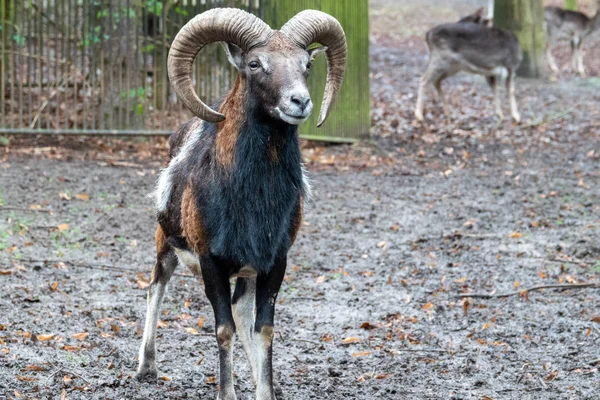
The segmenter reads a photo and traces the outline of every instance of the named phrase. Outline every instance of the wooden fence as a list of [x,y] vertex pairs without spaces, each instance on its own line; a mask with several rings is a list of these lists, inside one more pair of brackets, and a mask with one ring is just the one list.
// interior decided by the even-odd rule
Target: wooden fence
[[[313,118],[302,126],[301,133],[306,138],[336,141],[353,141],[367,136],[369,131],[368,0],[162,0],[0,0],[0,93],[4,95],[0,119],[0,133],[111,134],[127,135],[168,134],[190,117],[169,86],[165,65],[170,42],[182,25],[195,15],[210,8],[228,6],[242,8],[259,16],[276,30],[298,11],[309,8],[320,9],[333,15],[340,20],[348,35],[349,57],[346,79],[333,113],[323,128],[316,129],[316,120],[325,84],[326,62],[324,57],[317,62],[310,79],[311,93],[315,106]],[[199,54],[195,64],[193,77],[199,97],[211,102],[224,95],[230,87],[235,75],[219,45],[213,44]]]

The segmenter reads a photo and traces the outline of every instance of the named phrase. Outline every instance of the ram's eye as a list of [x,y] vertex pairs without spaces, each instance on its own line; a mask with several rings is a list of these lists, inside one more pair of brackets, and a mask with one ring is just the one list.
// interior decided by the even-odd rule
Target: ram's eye
[[256,61],[252,61],[248,63],[248,65],[251,70],[255,70],[259,68],[260,66],[260,64]]
[[312,64],[310,61],[306,66],[306,70],[309,71],[311,68]]

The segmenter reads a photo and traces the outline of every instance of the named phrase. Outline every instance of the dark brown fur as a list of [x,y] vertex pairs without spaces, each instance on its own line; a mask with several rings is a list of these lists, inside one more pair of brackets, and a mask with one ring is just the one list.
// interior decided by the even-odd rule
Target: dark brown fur
[[301,226],[302,221],[303,217],[303,212],[304,202],[302,196],[300,196],[298,209],[292,223],[292,232],[290,236],[292,245],[294,243],[296,239]]
[[232,166],[235,159],[235,149],[239,131],[245,120],[246,113],[242,111],[245,107],[247,89],[246,88],[246,81],[238,75],[235,82],[234,86],[219,109],[219,112],[228,116],[225,120],[219,124],[219,132],[216,139],[216,160],[223,166],[228,167]]
[[162,264],[161,260],[169,250],[166,238],[163,230],[161,226],[159,225],[156,230],[155,234],[155,238],[157,257],[157,262],[152,270],[151,282],[163,281],[165,277],[162,268]]
[[193,192],[192,185],[188,183],[183,192],[181,204],[181,220],[182,236],[185,238],[190,249],[200,256],[204,255],[208,253],[209,244],[203,223],[201,214],[197,207],[196,201]]

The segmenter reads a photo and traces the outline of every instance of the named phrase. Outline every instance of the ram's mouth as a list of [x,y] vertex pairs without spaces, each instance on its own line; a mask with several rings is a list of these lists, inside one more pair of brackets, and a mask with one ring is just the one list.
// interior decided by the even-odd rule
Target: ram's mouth
[[309,117],[311,113],[310,111],[306,112],[301,115],[292,115],[287,113],[283,111],[277,107],[276,110],[278,113],[280,119],[285,122],[292,125],[298,125],[306,121]]

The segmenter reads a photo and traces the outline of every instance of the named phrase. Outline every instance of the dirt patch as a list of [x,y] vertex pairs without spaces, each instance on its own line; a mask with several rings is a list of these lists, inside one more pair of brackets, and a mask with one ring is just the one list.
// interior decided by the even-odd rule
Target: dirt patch
[[[275,368],[282,399],[492,399],[594,399],[600,389],[597,351],[600,338],[600,292],[596,289],[536,292],[502,299],[459,299],[454,296],[469,292],[502,293],[541,284],[597,282],[600,265],[600,174],[599,95],[593,79],[552,82],[518,81],[519,101],[525,124],[518,127],[494,120],[491,94],[483,81],[464,74],[448,81],[447,89],[453,99],[454,124],[445,127],[438,104],[429,105],[425,124],[416,124],[412,116],[417,80],[426,63],[425,49],[396,43],[392,46],[374,42],[372,49],[373,146],[306,146],[304,151],[316,192],[295,246],[290,250],[290,265],[279,299],[275,340]],[[70,140],[37,144],[38,151],[19,142],[3,153],[0,170],[0,398],[60,398],[63,392],[70,399],[216,398],[217,356],[212,312],[199,284],[186,270],[178,269],[165,300],[158,341],[159,382],[141,385],[133,379],[145,308],[145,291],[154,259],[154,214],[150,197],[166,151],[163,141]],[[254,398],[247,364],[238,345],[235,353],[236,389],[240,399]],[[455,2],[467,10],[472,2]]]

